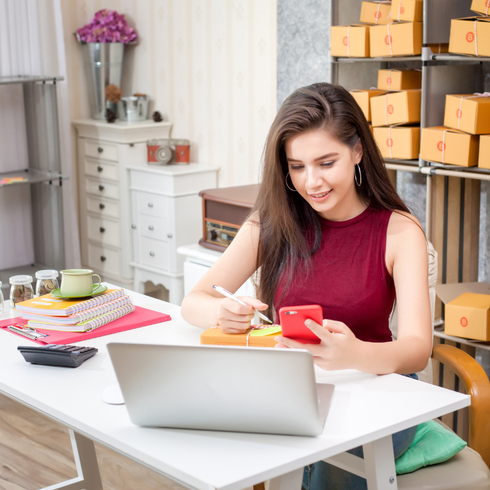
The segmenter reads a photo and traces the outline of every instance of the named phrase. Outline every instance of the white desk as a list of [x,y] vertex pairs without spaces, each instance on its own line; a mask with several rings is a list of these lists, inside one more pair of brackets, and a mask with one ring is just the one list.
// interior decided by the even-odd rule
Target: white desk
[[[139,428],[131,423],[124,406],[107,405],[101,398],[106,387],[116,381],[105,346],[109,341],[178,344],[198,344],[200,331],[181,320],[179,307],[129,291],[137,305],[168,313],[173,317],[171,321],[80,343],[99,348],[99,353],[80,367],[72,369],[33,365],[26,363],[16,347],[30,342],[8,332],[0,331],[0,392],[58,421],[73,430],[72,437],[79,472],[79,478],[49,488],[102,490],[92,441],[96,441],[150,468],[187,487],[200,490],[239,490],[272,478],[270,490],[299,490],[304,466],[338,454],[362,444],[364,449],[369,488],[397,489],[396,479],[391,484],[389,479],[395,475],[391,438],[392,433],[469,405],[469,396],[454,392],[396,375],[378,376],[351,371],[330,373],[318,370],[319,381],[335,383],[336,389],[323,435],[318,437],[302,437],[201,431]],[[7,308],[0,317],[17,316]]]

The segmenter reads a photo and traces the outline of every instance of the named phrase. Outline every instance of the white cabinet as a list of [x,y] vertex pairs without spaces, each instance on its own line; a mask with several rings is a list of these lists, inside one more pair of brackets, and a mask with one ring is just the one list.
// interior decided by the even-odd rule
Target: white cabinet
[[197,163],[186,165],[181,165],[150,167],[128,167],[132,223],[133,260],[130,265],[134,267],[134,282],[133,289],[139,292],[144,292],[144,283],[148,281],[163,285],[169,292],[169,302],[180,305],[184,295],[184,257],[177,254],[177,248],[185,243],[197,243],[202,236],[202,200],[198,194],[201,190],[217,187],[217,175],[218,167]]
[[146,121],[135,123],[111,123],[90,119],[73,121],[78,133],[78,176],[81,256],[83,266],[92,269],[107,281],[120,286],[132,288],[134,283],[134,273],[130,263],[133,258],[131,232],[131,218],[128,167],[133,166],[147,167],[147,152],[146,141],[150,139],[169,138],[171,126],[168,122],[156,123],[152,121]]
[[[185,258],[184,267],[184,290],[186,296],[194,286],[204,275],[219,258],[222,254],[222,252],[208,249],[198,244],[190,244],[178,248],[177,253],[181,255]],[[234,293],[239,296],[248,296],[255,297],[255,290],[251,280],[250,278]],[[257,324],[261,321],[257,319]]]

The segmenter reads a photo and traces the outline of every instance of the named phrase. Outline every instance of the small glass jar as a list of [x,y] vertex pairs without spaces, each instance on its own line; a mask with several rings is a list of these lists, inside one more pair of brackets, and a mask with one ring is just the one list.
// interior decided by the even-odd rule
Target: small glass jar
[[10,304],[12,308],[15,308],[15,305],[20,302],[25,301],[34,297],[34,292],[32,284],[33,280],[32,276],[28,275],[19,275],[8,278],[11,286],[10,291]]
[[35,276],[37,280],[36,282],[35,297],[45,295],[50,293],[54,290],[59,288],[58,277],[58,271],[54,270],[43,270],[35,272]]
[[2,291],[2,283],[0,280],[0,313],[2,313],[4,309],[4,299]]

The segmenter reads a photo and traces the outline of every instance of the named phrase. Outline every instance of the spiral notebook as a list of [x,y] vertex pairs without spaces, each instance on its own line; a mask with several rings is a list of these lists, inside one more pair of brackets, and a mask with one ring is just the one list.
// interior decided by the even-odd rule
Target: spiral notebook
[[111,301],[125,294],[124,289],[109,289],[101,294],[92,298],[83,300],[73,300],[56,298],[49,294],[27,300],[16,304],[15,309],[21,312],[25,312],[43,314],[53,316],[68,316]]
[[22,312],[22,318],[31,321],[30,326],[34,328],[43,328],[43,324],[56,324],[65,327],[73,326],[100,316],[122,307],[123,305],[132,304],[130,296],[125,294],[116,299],[96,306],[68,316],[56,316],[34,313]]
[[[136,306],[133,312],[96,329],[86,332],[79,333],[47,330],[39,329],[38,332],[48,335],[38,340],[31,340],[41,345],[52,344],[69,344],[77,342],[84,342],[90,339],[121,332],[150,325],[161,323],[171,320],[170,315],[158,312],[141,307]],[[0,329],[18,336],[27,341],[31,339],[26,338],[8,330],[8,326],[17,323],[17,324],[26,325],[27,321],[19,317],[0,321]]]

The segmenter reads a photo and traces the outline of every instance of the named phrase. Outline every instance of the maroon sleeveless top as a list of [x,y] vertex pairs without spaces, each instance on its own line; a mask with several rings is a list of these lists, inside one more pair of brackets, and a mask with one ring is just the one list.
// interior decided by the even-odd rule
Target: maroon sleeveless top
[[387,232],[387,227],[392,211],[378,210],[369,207],[357,217],[344,221],[331,221],[321,218],[322,232],[321,245],[312,257],[312,270],[306,279],[295,278],[280,301],[284,280],[280,281],[275,303],[276,312],[283,306],[294,306],[317,304],[323,308],[323,318],[340,321],[346,324],[360,340],[374,342],[387,342],[393,340],[389,326],[389,318],[395,299],[395,291],[394,282],[386,267],[385,259]]

